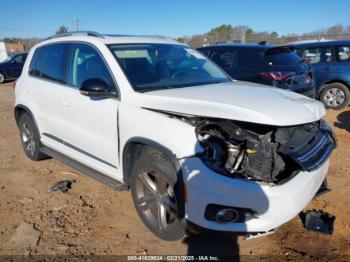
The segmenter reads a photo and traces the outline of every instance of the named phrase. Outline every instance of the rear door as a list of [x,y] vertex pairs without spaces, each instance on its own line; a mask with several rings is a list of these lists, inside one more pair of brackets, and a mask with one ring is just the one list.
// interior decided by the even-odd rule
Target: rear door
[[60,96],[59,131],[54,139],[63,142],[65,153],[75,159],[94,168],[99,171],[109,175],[118,179],[116,170],[118,167],[118,111],[119,97],[112,98],[90,97],[82,95],[79,90],[84,81],[93,78],[99,78],[106,82],[111,89],[116,89],[116,84],[107,64],[98,50],[92,45],[85,43],[69,43],[69,54],[67,59],[66,86],[60,90]]
[[314,77],[317,87],[320,87],[324,82],[333,78],[335,71],[335,61],[333,49],[331,46],[318,46],[314,47],[307,47],[303,49],[302,56],[306,63],[312,65],[314,72]]
[[30,98],[27,100],[35,103],[30,107],[36,112],[33,112],[39,125],[42,140],[45,145],[50,142],[44,134],[55,134],[60,130],[59,115],[60,108],[59,105],[59,95],[63,87],[65,74],[64,73],[65,68],[66,44],[49,44],[36,49],[31,62],[29,71],[30,83],[27,94]]

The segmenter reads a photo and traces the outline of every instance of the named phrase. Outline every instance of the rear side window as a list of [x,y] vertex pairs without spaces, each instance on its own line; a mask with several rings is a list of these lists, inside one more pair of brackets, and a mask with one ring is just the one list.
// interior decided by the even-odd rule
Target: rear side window
[[265,58],[268,64],[272,66],[280,66],[295,65],[299,63],[301,59],[300,58],[296,53],[288,49],[281,48],[277,48],[275,49],[271,49],[267,50],[265,54]]
[[65,64],[66,44],[53,44],[38,48],[35,52],[33,56],[32,62],[30,67],[29,74],[35,76],[45,79],[61,83],[64,83],[64,68]]
[[337,57],[337,61],[344,62],[350,62],[350,46],[338,46],[337,49],[336,53]]
[[327,63],[331,63],[332,61],[332,51],[330,47],[314,47],[310,48],[306,48],[303,53],[302,57],[305,61],[306,62],[310,64]]
[[232,69],[236,67],[237,63],[237,51],[235,50],[231,50],[233,51],[212,51],[210,57],[213,61],[221,67],[225,69]]

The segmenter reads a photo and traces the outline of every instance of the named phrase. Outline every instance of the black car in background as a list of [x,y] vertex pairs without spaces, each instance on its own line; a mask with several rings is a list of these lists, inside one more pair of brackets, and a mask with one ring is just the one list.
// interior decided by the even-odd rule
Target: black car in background
[[234,79],[264,84],[296,92],[315,99],[316,92],[312,78],[313,74],[312,67],[306,63],[288,47],[280,46],[273,46],[262,44],[222,44],[213,46],[199,48],[198,50],[210,58],[224,70]]
[[8,80],[13,80],[18,78],[21,74],[24,64],[25,61],[27,57],[27,53],[17,53],[11,55],[4,61],[0,63],[0,83],[2,83]]
[[344,40],[330,41],[319,41],[298,43],[290,44],[289,47],[295,50],[297,54],[313,67],[314,71],[314,79],[316,84],[317,98],[323,102],[327,108],[336,109],[341,109],[349,105],[350,101],[350,40]]

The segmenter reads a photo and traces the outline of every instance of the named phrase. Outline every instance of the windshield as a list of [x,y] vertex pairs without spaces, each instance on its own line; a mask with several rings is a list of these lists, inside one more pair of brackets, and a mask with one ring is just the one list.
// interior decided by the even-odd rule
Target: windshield
[[196,51],[186,46],[165,44],[133,44],[119,45],[109,45],[109,47],[118,61],[124,72],[127,76],[136,92],[144,92],[163,89],[167,89],[217,83],[230,81],[230,79],[212,62]]

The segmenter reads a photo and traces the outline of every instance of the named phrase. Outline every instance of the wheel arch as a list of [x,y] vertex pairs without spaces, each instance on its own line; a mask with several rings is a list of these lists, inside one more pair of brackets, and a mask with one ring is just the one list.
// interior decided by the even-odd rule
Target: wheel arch
[[130,180],[130,173],[132,169],[132,165],[133,161],[138,157],[142,150],[142,146],[148,146],[158,150],[170,161],[171,161],[175,168],[178,173],[180,169],[180,165],[178,160],[175,155],[171,150],[155,141],[147,138],[141,137],[135,137],[129,139],[125,144],[122,151],[122,162],[124,182],[129,184]]
[[[29,108],[24,105],[20,104],[19,104],[15,106],[14,111],[14,115],[17,126],[19,125],[19,119],[21,114],[26,113],[31,117],[34,123],[37,130],[39,131],[39,129],[37,123],[33,114]],[[40,134],[40,132],[38,132],[39,138],[41,137]]]

